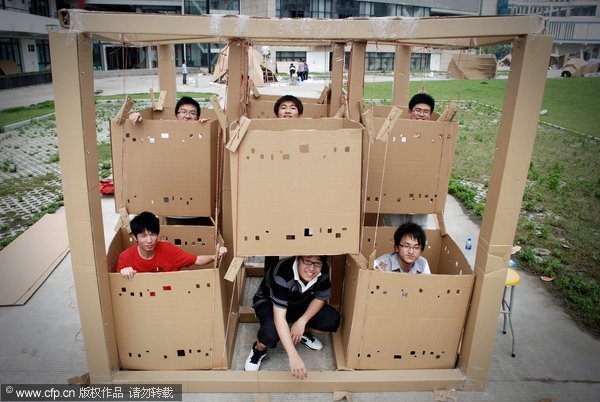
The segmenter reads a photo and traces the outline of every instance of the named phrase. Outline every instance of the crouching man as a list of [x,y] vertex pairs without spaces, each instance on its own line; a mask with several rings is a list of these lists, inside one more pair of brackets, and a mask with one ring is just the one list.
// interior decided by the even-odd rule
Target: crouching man
[[262,360],[266,357],[268,348],[274,348],[280,340],[287,354],[292,375],[300,380],[307,377],[306,365],[296,350],[296,344],[301,343],[308,348],[317,351],[322,349],[323,345],[310,331],[335,332],[340,325],[340,315],[335,309],[326,303],[331,295],[331,285],[326,256],[298,256],[279,260],[276,265],[268,270],[253,300],[255,313],[261,324],[255,342],[245,364],[245,371],[258,371]]

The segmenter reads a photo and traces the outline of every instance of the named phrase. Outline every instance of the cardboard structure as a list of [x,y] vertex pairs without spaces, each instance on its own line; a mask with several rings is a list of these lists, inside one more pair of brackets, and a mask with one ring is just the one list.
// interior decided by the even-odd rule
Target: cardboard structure
[[[231,357],[236,324],[229,316],[230,308],[238,304],[227,298],[227,284],[224,279],[225,267],[216,262],[204,267],[192,266],[181,272],[153,273],[139,274],[131,282],[115,272],[119,254],[127,248],[135,244],[135,238],[121,226],[109,246],[107,264],[117,347],[121,368],[142,370],[227,369]],[[185,217],[211,217],[215,215],[217,187],[216,182],[219,160],[217,156],[219,125],[212,110],[202,110],[202,117],[211,119],[206,122],[175,120],[174,108],[165,108],[161,111],[141,110],[143,121],[134,123],[120,115],[111,120],[111,140],[116,194],[115,201],[117,210],[124,209],[134,214],[147,210],[159,215],[175,215],[185,222]],[[186,225],[161,225],[159,240],[169,242],[195,255],[215,255],[217,246],[224,243],[211,219],[208,226]],[[229,291],[229,298],[236,295]]]
[[[536,132],[552,38],[541,34],[544,21],[538,16],[482,17],[406,19],[392,17],[333,20],[294,19],[274,19],[239,17],[102,13],[69,10],[60,14],[62,30],[50,32],[50,41],[62,177],[75,282],[91,382],[143,383],[178,382],[189,392],[258,392],[397,391],[446,389],[483,390],[487,379],[506,271],[506,263],[511,250]],[[321,372],[302,381],[293,379],[288,372],[240,372],[229,370],[178,370],[146,371],[122,369],[118,351],[100,204],[93,92],[92,38],[120,43],[140,42],[158,44],[160,88],[168,92],[166,104],[175,104],[175,72],[172,44],[191,41],[208,42],[229,41],[229,77],[243,77],[247,71],[247,44],[297,43],[313,45],[331,44],[333,53],[332,102],[341,94],[343,44],[352,42],[351,69],[348,73],[349,118],[356,121],[360,119],[359,102],[363,95],[366,42],[391,43],[397,45],[399,71],[395,72],[394,92],[406,90],[406,95],[395,99],[408,98],[408,75],[402,73],[410,63],[410,45],[464,48],[501,43],[513,43],[513,55],[484,216],[482,221],[474,270],[474,284],[456,364],[437,369],[345,370]],[[247,81],[229,79],[226,103],[227,124],[241,118],[248,92]],[[227,245],[233,245],[235,235],[232,202],[233,184],[223,180],[222,234]],[[456,353],[453,346],[430,343],[426,348],[415,348],[415,354],[445,351],[450,356]],[[191,346],[178,346],[188,355],[201,354],[207,345]],[[231,166],[225,161],[223,178],[231,177]],[[410,352],[385,349],[385,355],[405,354]],[[233,295],[239,295],[238,280],[233,277]],[[338,367],[342,370],[347,362],[338,360]],[[442,241],[441,250],[453,248]],[[349,273],[373,274],[349,269]],[[228,315],[236,322],[236,313]],[[339,339],[333,341],[343,348]],[[229,141],[233,131],[227,131]],[[451,319],[461,321],[455,314]]]
[[494,55],[486,54],[479,55],[463,54],[454,55],[448,65],[448,76],[455,79],[490,79],[495,78],[497,69],[497,62]]
[[[273,65],[266,62],[264,57],[260,52],[252,47],[250,47],[248,51],[248,55],[249,77],[256,86],[263,86],[271,82],[277,82],[277,79],[273,71]],[[228,49],[226,48],[221,51],[213,73],[213,82],[227,82],[228,78],[227,68],[228,64]]]
[[[454,368],[457,358],[474,280],[473,272],[461,250],[444,229],[427,230],[427,244],[423,254],[429,263],[433,275],[405,275],[372,271],[374,258],[394,250],[393,236],[396,227],[363,226],[361,254],[347,256],[344,283],[341,335],[345,367],[357,369],[427,369]],[[443,223],[443,214],[457,135],[457,123],[450,121],[437,121],[438,113],[430,121],[406,120],[406,111],[393,107],[378,107],[363,111],[363,123],[371,132],[364,137],[364,150],[363,166],[366,171],[363,200],[365,214],[437,214]]]

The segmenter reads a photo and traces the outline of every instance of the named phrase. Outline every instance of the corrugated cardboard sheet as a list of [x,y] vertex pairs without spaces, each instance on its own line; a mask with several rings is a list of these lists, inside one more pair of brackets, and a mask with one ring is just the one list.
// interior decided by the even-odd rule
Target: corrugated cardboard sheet
[[[410,214],[429,214],[443,211],[449,182],[457,132],[457,122],[420,121],[401,118],[392,128],[387,142],[377,141],[371,143],[365,135],[364,150],[365,166],[369,166],[366,181],[365,211],[369,213]],[[379,114],[373,117],[374,132],[377,133],[383,124],[387,115],[381,107],[373,111]]]
[[251,121],[235,153],[230,151],[235,254],[239,256],[266,255],[337,254],[358,252],[360,213],[361,145],[362,126],[354,122],[341,119],[256,119]]
[[0,305],[20,305],[25,304],[33,294],[62,260],[69,250],[69,246],[65,215],[61,214],[47,214],[0,252]]
[[[115,121],[111,121],[111,137],[113,157],[116,208],[126,207],[129,213],[138,213],[148,210],[158,215],[213,216],[215,211],[217,158],[216,153],[218,123],[215,119],[204,123],[184,121],[145,119],[135,124],[128,120],[122,125],[118,125]],[[166,110],[161,115],[170,113]]]

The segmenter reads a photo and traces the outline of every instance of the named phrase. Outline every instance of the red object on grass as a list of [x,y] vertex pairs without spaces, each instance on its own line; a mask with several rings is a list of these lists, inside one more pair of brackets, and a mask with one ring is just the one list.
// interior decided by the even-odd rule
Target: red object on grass
[[100,180],[100,191],[102,195],[113,195],[114,193],[114,183],[112,178],[108,178],[106,179]]

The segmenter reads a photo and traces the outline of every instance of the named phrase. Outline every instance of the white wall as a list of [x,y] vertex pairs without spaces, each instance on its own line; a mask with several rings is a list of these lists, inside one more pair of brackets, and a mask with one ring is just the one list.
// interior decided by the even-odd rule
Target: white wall
[[441,65],[441,54],[439,53],[432,53],[430,57],[430,70],[433,71],[440,71],[442,70]]
[[307,59],[306,61],[309,66],[309,74],[312,72],[327,72],[329,69],[329,51],[324,49],[320,49],[315,51],[307,51]]
[[[38,58],[37,53],[37,49],[35,45],[35,40],[31,39],[20,39],[19,44],[22,61],[22,73],[31,72],[35,72],[39,71]],[[33,51],[28,50],[30,46],[33,46]]]

